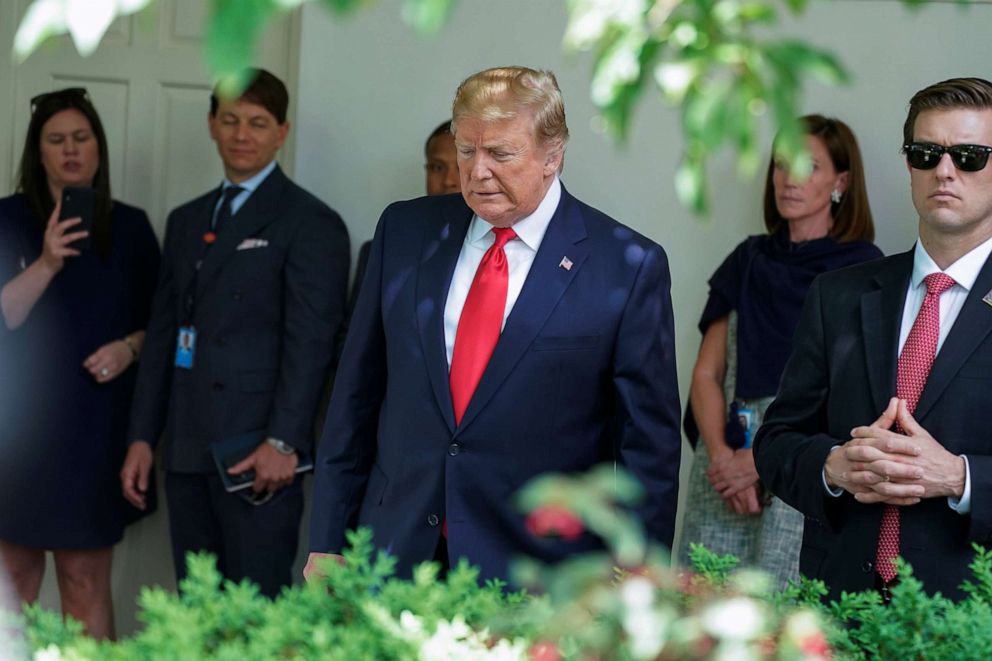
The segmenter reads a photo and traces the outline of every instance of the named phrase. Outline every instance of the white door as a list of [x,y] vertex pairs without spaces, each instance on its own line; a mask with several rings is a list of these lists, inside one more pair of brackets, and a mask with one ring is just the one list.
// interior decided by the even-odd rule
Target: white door
[[[66,37],[47,44],[18,67],[10,59],[13,35],[31,0],[1,0],[0,5],[0,197],[12,192],[30,112],[29,99],[42,92],[73,86],[86,87],[107,132],[113,197],[145,209],[161,239],[168,210],[218,185],[223,174],[217,154],[207,132],[210,86],[202,61],[202,38],[206,5],[202,0],[158,0],[148,11],[116,21],[93,56],[82,59]],[[124,542],[115,550],[113,587],[119,635],[135,630],[134,602],[141,584],[174,585],[164,500],[159,479],[159,512],[128,528]],[[270,29],[261,43],[257,63],[284,80],[295,98],[299,20],[299,11]],[[53,567],[49,567],[42,593],[42,603],[50,609],[59,609]],[[292,133],[280,160],[292,164]]]
[[[161,238],[167,211],[219,184],[223,172],[206,128],[210,89],[202,60],[202,33],[208,4],[198,0],[159,0],[143,13],[115,21],[96,52],[89,59],[78,56],[67,37],[46,44],[21,65],[12,67],[3,95],[9,99],[2,117],[10,119],[11,149],[3,149],[8,158],[6,182],[15,175],[29,116],[29,99],[42,92],[73,86],[86,87],[107,131],[113,197],[145,209]],[[272,27],[260,43],[258,64],[283,79],[292,91],[295,85],[298,13]],[[31,0],[4,1],[0,16],[5,39],[0,49],[9,53],[13,32]],[[292,164],[291,134],[281,159]],[[16,19],[10,20],[4,15],[16,7]]]

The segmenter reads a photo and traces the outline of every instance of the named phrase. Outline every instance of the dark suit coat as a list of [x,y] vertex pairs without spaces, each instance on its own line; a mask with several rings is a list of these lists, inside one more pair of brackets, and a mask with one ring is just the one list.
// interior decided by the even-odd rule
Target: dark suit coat
[[[913,265],[913,251],[820,276],[810,289],[778,396],[769,408],[755,441],[755,460],[762,481],[779,497],[806,515],[800,569],[804,575],[826,581],[835,599],[841,591],[869,590],[874,584],[876,548],[883,506],[859,504],[848,492],[836,499],[826,494],[820,476],[830,449],[849,440],[851,428],[875,421],[896,393],[897,352],[902,313]],[[970,575],[971,543],[992,544],[992,446],[987,415],[992,408],[992,308],[981,300],[992,287],[992,265],[986,263],[938,354],[913,416],[951,453],[968,455],[971,473],[971,514],[960,515],[949,508],[946,498],[933,498],[901,509],[901,553],[928,590],[960,598],[959,584]]]
[[[360,525],[372,527],[376,545],[396,555],[400,573],[408,573],[412,564],[432,558],[445,519],[450,559],[465,557],[481,568],[482,578],[506,577],[510,556],[524,553],[550,562],[597,545],[589,536],[571,544],[531,538],[512,496],[532,477],[548,471],[581,472],[600,462],[618,460],[646,486],[646,503],[641,511],[649,535],[670,546],[673,537],[681,446],[669,274],[666,255],[659,246],[572,197],[563,188],[561,200],[483,376],[459,426],[455,426],[449,387],[443,324],[446,296],[472,215],[460,195],[421,198],[388,206],[379,223],[336,381],[318,456],[310,544],[315,552],[339,552],[345,544],[345,531]],[[559,265],[565,256],[574,263],[569,270]]]
[[[218,228],[217,242],[207,252],[196,283],[193,325],[198,332],[193,369],[173,367],[178,329],[184,320],[184,297],[204,249],[203,234],[208,228],[219,195],[216,189],[174,210],[168,218],[161,272],[141,360],[128,437],[155,443],[165,428],[164,466],[176,472],[211,472],[215,469],[207,448],[211,442],[248,431],[264,429],[271,435],[305,451],[311,447],[313,418],[333,349],[333,337],[344,315],[350,254],[347,231],[339,215],[287,178],[278,166],[255,190],[226,226]],[[269,245],[243,250],[236,249],[246,237],[266,240]]]

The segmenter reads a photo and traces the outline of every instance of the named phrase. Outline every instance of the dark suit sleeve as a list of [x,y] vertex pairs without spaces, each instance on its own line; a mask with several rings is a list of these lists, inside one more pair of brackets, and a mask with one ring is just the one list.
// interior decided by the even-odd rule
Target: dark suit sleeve
[[971,484],[971,494],[969,540],[989,547],[992,536],[992,456],[967,454]]
[[678,493],[681,446],[680,411],[674,341],[674,326],[670,292],[671,280],[666,256],[660,247],[654,245],[645,256],[620,323],[614,355],[613,378],[617,402],[614,424],[618,434],[620,461],[639,481],[645,489],[646,498],[639,511],[648,533],[654,539],[670,547],[673,541]]
[[161,261],[161,251],[146,214],[141,210],[135,220],[135,261],[133,275],[136,279],[134,290],[136,298],[132,307],[132,317],[131,322],[132,330],[144,330],[148,323],[154,298]]
[[847,441],[829,436],[827,410],[830,391],[830,377],[824,325],[825,319],[821,286],[822,279],[816,279],[809,290],[795,336],[792,353],[787,363],[777,397],[769,407],[754,442],[754,458],[761,481],[779,498],[808,516],[833,524],[835,511],[840,499],[827,495],[823,484],[822,473],[827,456],[833,447]]
[[155,446],[162,432],[168,407],[175,346],[178,329],[178,294],[176,287],[174,268],[176,262],[180,231],[178,227],[179,221],[174,211],[168,218],[163,253],[140,361],[131,411],[128,435],[128,441],[143,440]]
[[336,377],[315,465],[315,478],[311,519],[310,552],[338,553],[345,547],[345,532],[356,526],[360,506],[375,457],[379,413],[384,396],[387,375],[385,337],[381,309],[383,247],[388,208],[380,222],[369,253],[368,266],[352,316]]
[[310,451],[313,420],[334,349],[335,334],[344,317],[350,261],[350,249],[347,231],[341,217],[325,206],[312,201],[305,210],[289,247],[284,270],[284,291],[283,330],[278,382],[271,409],[268,426],[268,436],[280,439],[301,450]]

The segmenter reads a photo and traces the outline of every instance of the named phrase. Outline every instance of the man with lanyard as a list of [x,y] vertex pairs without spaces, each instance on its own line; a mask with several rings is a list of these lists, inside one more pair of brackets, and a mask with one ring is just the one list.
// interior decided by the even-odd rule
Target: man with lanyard
[[[162,452],[176,578],[184,577],[186,552],[205,550],[215,554],[224,577],[237,581],[249,577],[270,597],[290,582],[303,503],[300,479],[295,473],[301,452],[311,454],[313,420],[332,353],[333,339],[344,313],[349,259],[348,235],[340,216],[287,178],[274,160],[290,129],[287,119],[288,94],[282,82],[262,69],[238,99],[224,99],[213,93],[208,123],[225,170],[222,186],[174,210],[168,218],[162,267],[137,382],[129,432],[131,443],[120,475],[125,498],[140,508],[146,507],[154,444],[165,431]],[[254,432],[263,440],[230,473],[254,472],[254,483],[244,498],[225,491],[209,449],[212,443]]]

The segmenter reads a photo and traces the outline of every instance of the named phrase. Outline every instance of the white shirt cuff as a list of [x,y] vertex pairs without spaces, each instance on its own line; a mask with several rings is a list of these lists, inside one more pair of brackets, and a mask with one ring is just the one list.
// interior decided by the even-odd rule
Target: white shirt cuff
[[963,492],[960,499],[949,497],[947,498],[949,507],[958,513],[963,515],[970,514],[971,496],[970,466],[966,455],[959,455],[964,459],[966,472]]
[[[825,490],[830,496],[835,498],[839,497],[843,495],[844,491],[843,489],[839,488],[835,490],[830,487],[827,481],[825,469],[825,465],[821,472],[821,477],[823,486]],[[840,446],[840,445],[831,447],[831,452]],[[966,483],[966,489],[967,487],[967,481]]]

